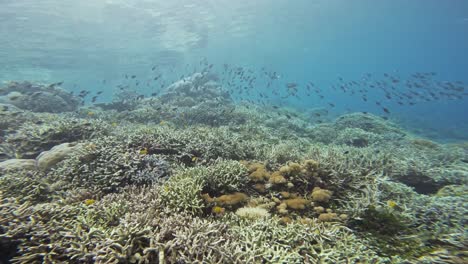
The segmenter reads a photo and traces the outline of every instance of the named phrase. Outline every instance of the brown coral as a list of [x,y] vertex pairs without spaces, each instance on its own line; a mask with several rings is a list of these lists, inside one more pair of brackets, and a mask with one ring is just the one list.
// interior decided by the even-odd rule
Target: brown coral
[[303,169],[302,166],[298,163],[296,163],[292,162],[288,164],[290,172],[291,175],[295,175],[299,174],[302,170]]
[[308,171],[310,172],[313,171],[317,170],[319,166],[319,162],[315,160],[305,160],[303,163],[304,168]]
[[324,203],[328,202],[331,197],[333,193],[334,192],[324,189],[319,188],[321,187],[315,187],[312,192],[312,200],[315,202],[324,202]]
[[310,202],[309,201],[305,199],[301,198],[295,198],[293,199],[289,199],[284,201],[286,204],[288,208],[299,210],[305,209],[306,204]]
[[271,176],[270,175],[263,164],[258,163],[254,163],[249,166],[248,167],[249,173],[249,177],[252,181],[257,182],[265,180],[269,178]]
[[320,214],[318,218],[320,220],[318,221],[325,222],[329,222],[334,220],[337,219],[337,214],[335,213],[323,213],[321,214]]
[[273,173],[272,173],[269,179],[269,182],[272,184],[285,184],[287,181],[285,177],[279,172],[275,172]]
[[246,194],[238,192],[235,192],[237,193],[222,195],[223,196],[213,198],[213,201],[221,205],[235,205],[244,202],[248,199],[248,196]]

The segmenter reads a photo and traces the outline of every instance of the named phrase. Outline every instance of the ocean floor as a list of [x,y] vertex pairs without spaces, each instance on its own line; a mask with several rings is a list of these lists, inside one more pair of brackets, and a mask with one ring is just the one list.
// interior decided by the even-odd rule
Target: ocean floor
[[247,103],[237,103],[211,82],[189,82],[172,84],[162,95],[145,98],[124,93],[112,102],[81,106],[79,98],[54,85],[11,82],[0,89],[3,100],[0,106],[0,263],[465,263],[468,253],[466,222],[467,216],[468,142],[440,144],[406,131],[396,123],[368,113],[352,113],[314,123],[317,111],[298,112],[290,108],[263,106]]

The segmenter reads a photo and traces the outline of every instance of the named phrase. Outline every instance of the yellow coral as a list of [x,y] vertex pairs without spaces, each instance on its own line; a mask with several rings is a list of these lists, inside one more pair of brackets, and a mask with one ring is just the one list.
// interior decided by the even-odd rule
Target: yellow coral
[[328,202],[331,197],[333,193],[334,192],[324,189],[319,188],[321,187],[315,187],[312,192],[312,200],[315,202]]

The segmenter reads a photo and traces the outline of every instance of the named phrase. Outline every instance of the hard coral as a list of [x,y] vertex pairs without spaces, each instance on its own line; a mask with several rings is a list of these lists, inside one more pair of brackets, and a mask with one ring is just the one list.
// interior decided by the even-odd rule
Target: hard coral
[[324,203],[328,202],[331,197],[333,193],[333,192],[330,191],[325,189],[321,189],[320,187],[315,187],[312,192],[312,200],[315,202],[324,202]]
[[235,192],[237,193],[222,195],[223,196],[213,198],[213,201],[218,204],[221,205],[227,205],[231,206],[239,204],[244,202],[247,201],[248,197],[246,194],[238,192]]
[[272,184],[283,184],[287,182],[286,178],[278,172],[273,172],[275,173],[272,173],[269,179],[269,182]]
[[301,198],[292,198],[294,199],[289,199],[285,200],[285,202],[288,208],[299,210],[303,210],[309,202],[308,200]]
[[338,217],[336,213],[324,213],[320,214],[318,218],[320,220],[318,221],[325,222],[329,222],[337,219]]
[[258,163],[254,163],[248,166],[249,173],[250,171],[249,177],[252,181],[257,182],[259,182],[267,179],[271,176],[270,175],[263,164]]

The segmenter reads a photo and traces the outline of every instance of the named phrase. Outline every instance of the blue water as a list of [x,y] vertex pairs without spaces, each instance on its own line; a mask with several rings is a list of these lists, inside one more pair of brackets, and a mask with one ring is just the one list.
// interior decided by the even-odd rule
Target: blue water
[[[238,1],[224,0],[210,1],[178,0],[132,1],[128,0],[94,1],[49,0],[45,1],[21,0],[0,0],[0,81],[15,80],[34,80],[48,82],[65,81],[64,87],[76,92],[82,89],[103,90],[103,96],[98,101],[110,101],[117,85],[125,82],[123,74],[136,75],[142,79],[151,77],[151,66],[157,65],[167,85],[188,73],[204,58],[220,72],[223,64],[244,67],[258,73],[263,66],[279,74],[281,83],[296,82],[301,85],[313,80],[323,91],[326,101],[315,97],[281,100],[273,97],[271,101],[302,108],[326,107],[330,101],[337,106],[330,111],[338,113],[358,111],[366,111],[382,115],[382,109],[372,102],[383,96],[378,91],[369,94],[369,102],[365,103],[356,96],[334,91],[330,88],[340,77],[348,81],[361,79],[368,72],[380,80],[385,72],[403,77],[418,72],[436,72],[437,81],[463,81],[466,88],[468,81],[468,1],[460,0],[379,0],[272,0]],[[441,100],[419,103],[414,106],[399,106],[392,100],[385,104],[391,111],[390,118],[442,141],[468,139],[468,102],[466,94],[462,100]],[[142,93],[151,93],[142,88]]]

